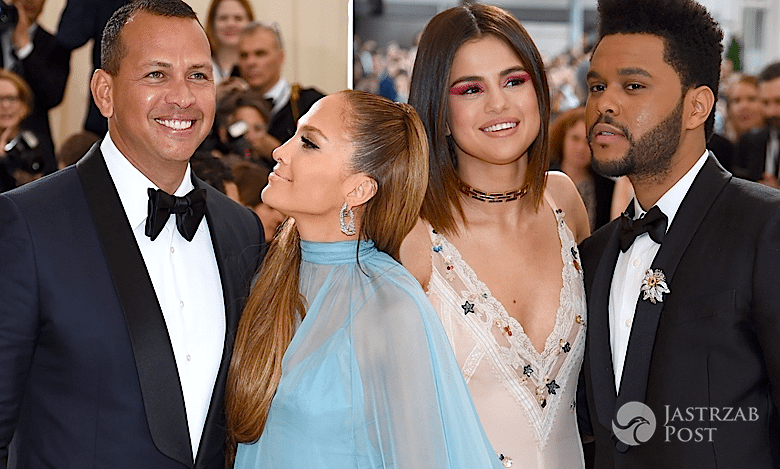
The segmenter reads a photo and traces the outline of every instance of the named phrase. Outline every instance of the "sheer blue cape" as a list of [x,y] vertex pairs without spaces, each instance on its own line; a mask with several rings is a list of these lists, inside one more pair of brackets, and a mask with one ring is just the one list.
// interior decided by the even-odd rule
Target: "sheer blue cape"
[[391,257],[375,248],[371,242],[354,242],[320,243],[302,241],[301,292],[308,302],[307,313],[284,356],[282,377],[261,438],[254,444],[239,444],[235,467],[239,469],[278,468],[451,468],[473,469],[502,467],[481,426],[464,380],[440,321],[417,281]]

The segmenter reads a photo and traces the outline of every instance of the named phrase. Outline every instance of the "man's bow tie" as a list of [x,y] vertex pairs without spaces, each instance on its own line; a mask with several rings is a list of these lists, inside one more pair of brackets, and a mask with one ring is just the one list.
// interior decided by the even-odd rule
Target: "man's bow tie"
[[621,225],[620,248],[622,252],[626,252],[632,244],[637,236],[647,232],[654,242],[661,244],[665,235],[668,221],[666,216],[657,206],[653,206],[646,214],[637,220],[633,220],[631,215],[625,211],[621,216]]
[[148,192],[149,198],[148,215],[145,227],[145,234],[150,237],[153,242],[159,235],[171,214],[176,214],[176,225],[179,232],[188,242],[192,240],[205,213],[206,205],[206,189],[194,189],[183,197],[173,196],[161,190],[149,188]]

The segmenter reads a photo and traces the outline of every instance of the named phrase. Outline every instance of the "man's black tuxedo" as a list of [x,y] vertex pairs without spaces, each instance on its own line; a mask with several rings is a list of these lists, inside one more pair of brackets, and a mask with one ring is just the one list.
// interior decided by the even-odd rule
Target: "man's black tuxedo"
[[[297,123],[293,116],[292,107],[293,97],[287,104],[272,116],[271,122],[269,124],[267,132],[278,140],[283,144],[295,134]],[[325,96],[315,89],[311,88],[302,89],[300,91],[300,96],[297,103],[299,113],[298,118],[304,115],[316,101]]]
[[[578,406],[581,415],[591,423],[596,441],[596,468],[780,468],[780,285],[777,274],[780,263],[780,191],[732,177],[711,154],[686,195],[650,268],[664,272],[670,290],[657,305],[638,298],[619,393],[615,392],[610,341],[608,302],[613,273],[619,252],[620,220],[612,221],[580,245],[589,309],[583,375],[587,401]],[[621,406],[633,400],[647,404],[657,417],[657,428],[650,441],[631,447],[615,439],[611,424]],[[678,409],[686,420],[690,409],[705,408],[703,420],[696,409],[692,420],[668,422],[675,429],[667,443],[666,415]],[[693,435],[696,428],[714,428],[711,443],[705,434],[702,442],[682,442],[675,437]],[[722,421],[731,407],[731,419],[739,408],[748,416],[753,408],[758,421]],[[712,416],[711,408],[719,409],[717,418]]]
[[207,189],[207,219],[222,283],[226,315],[225,347],[197,457],[194,462],[177,368],[163,316],[142,257],[97,143],[78,164],[0,196],[0,383],[0,467],[7,456],[10,468],[64,467],[147,468],[224,468],[224,424],[223,395],[234,335],[250,282],[260,263],[264,247],[262,226],[256,216],[195,177],[194,186]]
[[766,127],[758,130],[753,130],[742,135],[738,141],[736,150],[737,164],[734,169],[735,175],[753,181],[757,181],[762,179],[765,170],[767,146],[770,135],[769,128]]

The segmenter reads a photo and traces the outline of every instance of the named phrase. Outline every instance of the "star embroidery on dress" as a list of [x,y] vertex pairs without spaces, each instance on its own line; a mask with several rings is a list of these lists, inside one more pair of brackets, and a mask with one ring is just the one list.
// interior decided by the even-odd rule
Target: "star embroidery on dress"
[[577,271],[581,273],[581,267],[579,262],[578,255],[577,251],[575,247],[572,247],[571,250],[572,259],[572,263]]
[[556,393],[556,389],[558,389],[561,387],[554,381],[556,380],[553,380],[546,384],[546,386],[549,394],[555,395]]
[[649,300],[652,304],[656,304],[658,302],[663,302],[663,294],[670,293],[670,291],[667,285],[665,275],[660,269],[648,269],[645,274],[641,288],[643,294],[642,299],[645,300]]
[[469,313],[474,313],[474,307],[475,305],[466,300],[466,301],[462,306],[462,307],[464,311],[464,315],[466,315]]
[[523,374],[526,376],[530,377],[533,372],[532,366],[529,364],[528,364],[524,366],[523,370]]

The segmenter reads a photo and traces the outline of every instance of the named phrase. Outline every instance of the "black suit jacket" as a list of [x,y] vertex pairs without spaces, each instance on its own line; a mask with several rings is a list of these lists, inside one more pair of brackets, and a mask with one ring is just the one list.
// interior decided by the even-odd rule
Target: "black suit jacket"
[[[283,144],[295,134],[297,124],[293,117],[291,102],[289,102],[275,114],[274,114],[268,127],[268,133],[277,139]],[[307,112],[315,102],[324,96],[324,95],[315,89],[311,88],[301,89],[298,101],[299,118]]]
[[224,423],[223,396],[232,343],[250,281],[258,267],[264,247],[262,226],[255,215],[194,177],[195,186],[207,189],[207,219],[222,282],[226,314],[226,335],[224,351],[196,460],[193,460],[181,388],[166,325],[142,258],[97,143],[77,165],[0,196],[0,374],[0,462],[8,457],[9,468],[65,467],[158,468],[224,468]]
[[757,181],[763,178],[763,174],[765,169],[767,145],[769,138],[769,129],[766,127],[762,129],[752,130],[742,135],[738,141],[736,151],[737,163],[734,169],[734,174],[740,177],[753,181]]
[[[650,268],[663,270],[670,290],[658,304],[638,298],[619,394],[615,390],[611,355],[608,305],[610,288],[619,249],[620,220],[616,220],[597,231],[580,245],[589,307],[588,331],[583,369],[586,404],[578,406],[582,417],[588,419],[596,439],[596,468],[780,468],[780,288],[776,274],[780,260],[780,191],[730,176],[711,154],[683,201]],[[658,421],[654,435],[647,442],[632,447],[614,438],[612,424],[621,405],[635,400],[649,406]],[[757,421],[725,421],[730,407],[732,420],[738,408],[747,416],[754,409]],[[712,432],[700,430],[701,441],[681,442],[703,428],[715,428]],[[703,417],[695,410],[689,421],[687,410],[706,408]],[[683,421],[674,419],[675,410],[680,410]],[[720,409],[714,418],[710,408]],[[667,423],[667,411],[673,420]]]

